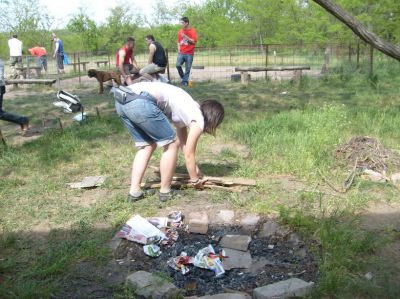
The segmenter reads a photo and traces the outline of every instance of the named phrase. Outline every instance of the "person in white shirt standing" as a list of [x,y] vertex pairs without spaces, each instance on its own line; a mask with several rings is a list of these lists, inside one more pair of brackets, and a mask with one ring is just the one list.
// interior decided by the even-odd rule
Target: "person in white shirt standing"
[[17,34],[14,34],[11,39],[8,40],[8,44],[10,52],[10,63],[12,75],[13,78],[17,78],[19,76],[19,72],[20,71],[16,70],[15,65],[19,66],[17,67],[21,67],[23,66],[22,61],[22,48],[23,46],[22,41],[19,40]]

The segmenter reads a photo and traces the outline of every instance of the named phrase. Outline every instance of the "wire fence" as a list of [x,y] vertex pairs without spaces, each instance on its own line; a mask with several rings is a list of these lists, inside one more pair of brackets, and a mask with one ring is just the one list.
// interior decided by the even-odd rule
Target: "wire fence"
[[[191,81],[220,81],[237,80],[241,75],[235,71],[235,67],[271,67],[294,66],[310,66],[309,70],[303,71],[302,75],[318,76],[323,72],[329,73],[329,69],[351,65],[355,66],[373,74],[374,66],[378,63],[393,63],[394,60],[376,51],[370,46],[360,42],[353,44],[303,44],[299,45],[275,44],[270,44],[255,46],[245,46],[241,45],[230,47],[206,48],[196,48],[193,65],[191,72]],[[48,56],[48,71],[39,70],[36,56],[23,56],[24,71],[23,78],[38,78],[55,79],[56,83],[52,88],[59,89],[71,89],[81,87],[91,87],[95,88],[98,84],[95,78],[89,78],[86,73],[90,68],[107,71],[116,70],[115,59],[115,53],[97,52],[99,53],[78,52],[74,53],[67,53],[69,63],[65,65],[65,74],[58,74],[56,60]],[[180,79],[175,66],[177,55],[176,50],[172,51],[167,49],[169,63],[165,74],[172,83],[179,83]],[[251,73],[251,80],[270,78],[290,79],[293,75],[292,71],[273,72],[265,72]],[[140,67],[146,66],[148,57],[146,52],[136,52],[135,58]],[[6,75],[11,74],[10,67],[6,65]],[[29,89],[32,85],[22,85]]]

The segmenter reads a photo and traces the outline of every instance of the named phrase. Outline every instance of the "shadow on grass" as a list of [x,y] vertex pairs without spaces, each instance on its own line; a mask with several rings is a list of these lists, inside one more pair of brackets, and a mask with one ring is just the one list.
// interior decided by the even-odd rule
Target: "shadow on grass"
[[[201,163],[200,161],[199,165],[198,165],[202,172],[206,174],[208,176],[228,176],[233,173],[234,173],[235,170],[239,169],[240,165],[236,163]],[[176,169],[177,174],[178,173],[187,173],[187,168],[183,165],[178,165]]]
[[112,251],[108,245],[115,231],[114,229],[100,229],[80,227],[72,230],[58,229],[49,229],[11,233],[4,233],[0,235],[0,246],[2,250],[0,270],[0,298],[116,298],[116,294],[122,294],[124,290],[125,274],[120,269],[112,256]]

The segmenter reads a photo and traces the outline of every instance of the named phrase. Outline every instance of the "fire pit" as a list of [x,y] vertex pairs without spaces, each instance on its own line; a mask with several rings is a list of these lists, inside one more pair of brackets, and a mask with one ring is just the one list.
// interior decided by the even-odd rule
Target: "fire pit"
[[[188,296],[196,295],[198,296],[237,291],[250,293],[255,288],[295,277],[308,281],[317,281],[317,266],[313,256],[300,239],[297,234],[282,230],[265,232],[265,226],[272,223],[262,223],[262,229],[253,231],[252,234],[247,234],[238,226],[211,226],[206,235],[188,233],[184,230],[179,230],[179,237],[176,243],[169,247],[163,247],[161,255],[155,258],[145,255],[142,245],[127,240],[123,240],[114,252],[115,260],[125,272],[129,273],[141,270],[146,271],[170,278],[174,285],[183,290],[183,295]],[[168,266],[167,261],[178,256],[184,251],[189,256],[195,256],[199,250],[211,244],[217,253],[222,252],[221,238],[228,235],[252,236],[247,251],[225,249],[229,252],[235,252],[235,255],[227,256],[233,266],[218,278],[213,271],[189,265],[189,273],[184,275],[180,272]],[[237,261],[239,268],[234,268]],[[246,260],[243,265],[242,259]],[[275,226],[279,224],[274,222]]]

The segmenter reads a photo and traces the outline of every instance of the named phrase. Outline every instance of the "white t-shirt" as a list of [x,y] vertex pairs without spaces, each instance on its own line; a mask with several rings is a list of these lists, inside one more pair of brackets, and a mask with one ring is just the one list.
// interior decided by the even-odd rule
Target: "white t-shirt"
[[[158,82],[140,82],[128,86],[129,89],[138,94],[141,92],[147,92],[157,99],[157,105],[165,112],[175,126],[179,128],[185,127],[189,127],[192,121],[196,121],[202,131],[204,128],[204,118],[201,112],[199,105],[187,92],[180,88],[169,84]],[[168,115],[168,111],[170,111],[172,115]]]
[[22,56],[22,42],[16,38],[12,38],[8,40],[8,43],[10,52],[10,56]]

